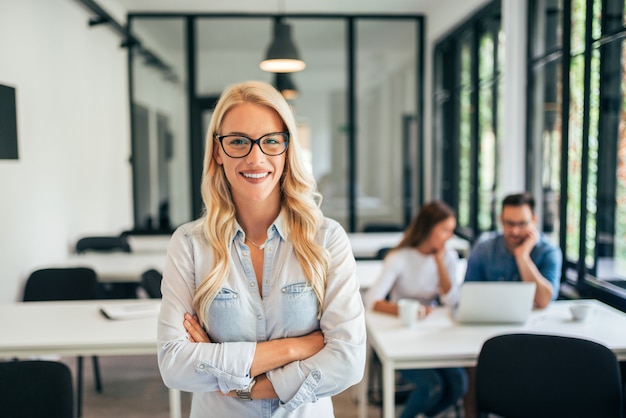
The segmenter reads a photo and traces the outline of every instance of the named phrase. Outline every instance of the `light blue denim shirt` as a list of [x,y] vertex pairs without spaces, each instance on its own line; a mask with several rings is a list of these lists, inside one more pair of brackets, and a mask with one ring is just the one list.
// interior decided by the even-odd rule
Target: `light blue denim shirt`
[[[519,272],[514,256],[506,248],[502,234],[493,232],[484,235],[471,251],[466,272],[465,281],[522,281]],[[530,254],[531,259],[539,271],[551,284],[553,289],[552,296],[553,301],[558,295],[559,291],[562,261],[562,254],[560,249],[549,242],[542,234]]]
[[[158,361],[163,380],[168,387],[193,393],[191,417],[333,417],[333,409],[330,397],[359,382],[364,372],[366,335],[363,306],[355,273],[356,265],[346,233],[337,222],[326,218],[317,235],[317,241],[329,251],[331,257],[321,318],[317,319],[317,300],[313,289],[307,282],[284,227],[284,219],[282,213],[268,230],[265,252],[261,299],[243,229],[238,225],[230,249],[232,259],[230,275],[208,308],[209,336],[211,343],[191,343],[183,326],[184,312],[193,312],[192,301],[195,289],[208,274],[213,264],[212,251],[203,237],[201,221],[194,221],[180,227],[172,236],[163,275],[162,289],[163,297],[158,326]],[[220,396],[217,391],[225,392],[246,387],[251,381],[249,373],[257,342],[304,335],[318,329],[323,332],[326,346],[319,353],[305,360],[294,362],[266,373],[280,399],[244,401],[237,398]]]

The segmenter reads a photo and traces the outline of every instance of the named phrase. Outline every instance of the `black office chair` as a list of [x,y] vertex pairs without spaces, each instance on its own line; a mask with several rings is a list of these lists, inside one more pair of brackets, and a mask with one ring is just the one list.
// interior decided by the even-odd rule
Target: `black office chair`
[[[90,300],[97,299],[98,285],[95,270],[88,268],[78,267],[76,268],[49,268],[37,270],[32,273],[26,283],[23,296],[23,302],[65,300]],[[77,410],[80,414],[82,404],[82,372],[83,356],[77,356]],[[96,392],[102,393],[102,387],[98,360],[97,356],[92,356]]]
[[64,363],[52,361],[32,361],[14,361],[0,362],[0,414],[5,417],[36,418],[73,418],[73,394],[72,379],[70,369]]
[[363,228],[363,232],[369,233],[392,232],[400,232],[404,231],[404,227],[400,224],[384,223],[368,223],[370,224],[365,224]]
[[89,251],[108,252],[120,251],[121,252],[131,252],[131,248],[125,235],[118,236],[90,236],[79,239],[76,243],[75,251],[79,254]]
[[140,283],[142,287],[146,292],[150,298],[162,298],[161,288],[162,274],[158,271],[154,269],[149,269],[142,274]]
[[390,247],[383,247],[378,250],[376,254],[375,259],[379,260],[383,260],[392,248]]
[[509,418],[598,417],[622,417],[622,387],[618,362],[613,352],[603,345],[587,340],[562,336],[527,334],[509,334],[493,337],[485,342],[479,355],[476,370],[476,405],[480,417],[490,413]]

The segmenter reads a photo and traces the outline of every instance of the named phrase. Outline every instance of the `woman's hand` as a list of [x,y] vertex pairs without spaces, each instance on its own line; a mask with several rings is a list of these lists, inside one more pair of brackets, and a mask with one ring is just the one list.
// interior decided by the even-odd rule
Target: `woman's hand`
[[211,342],[207,334],[203,328],[200,324],[196,316],[185,312],[183,325],[188,333],[190,342],[197,342],[195,343],[204,342]]

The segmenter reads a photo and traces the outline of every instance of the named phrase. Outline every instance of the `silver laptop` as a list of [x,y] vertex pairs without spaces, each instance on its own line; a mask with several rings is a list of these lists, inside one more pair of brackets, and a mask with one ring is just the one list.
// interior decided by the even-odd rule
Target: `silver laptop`
[[536,284],[528,282],[465,282],[461,288],[459,302],[455,317],[457,322],[465,324],[525,323],[528,319],[533,307]]

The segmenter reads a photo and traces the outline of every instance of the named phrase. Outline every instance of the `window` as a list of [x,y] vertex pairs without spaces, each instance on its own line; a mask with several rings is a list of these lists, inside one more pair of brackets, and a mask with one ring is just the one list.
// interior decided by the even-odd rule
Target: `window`
[[434,136],[442,164],[441,172],[435,174],[435,178],[441,178],[441,198],[456,209],[458,220],[458,233],[471,240],[482,232],[495,229],[497,224],[496,201],[498,182],[496,174],[498,169],[497,155],[499,144],[500,103],[503,48],[501,37],[500,6],[497,2],[488,6],[448,36],[438,42],[435,48],[435,86],[434,99],[435,129]]
[[584,296],[596,297],[624,309],[626,305],[626,196],[626,103],[623,96],[626,91],[625,1],[575,0],[570,2],[561,0],[534,0],[529,3],[529,86],[529,146],[541,148],[543,165],[531,170],[530,182],[535,186],[539,184],[550,198],[544,200],[544,230],[554,232],[566,257],[565,278]]

